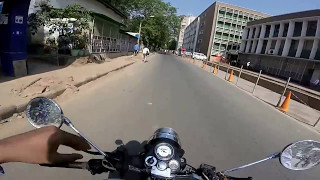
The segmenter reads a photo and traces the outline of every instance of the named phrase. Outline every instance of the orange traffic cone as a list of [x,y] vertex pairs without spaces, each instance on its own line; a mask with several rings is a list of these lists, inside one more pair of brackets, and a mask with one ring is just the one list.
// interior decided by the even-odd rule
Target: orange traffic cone
[[217,74],[217,67],[216,64],[212,73],[215,74]]
[[205,63],[203,61],[202,68],[203,69],[205,69]]
[[289,92],[286,97],[286,98],[280,108],[281,111],[286,112],[288,111],[290,101],[292,93],[291,92],[290,90]]
[[232,82],[233,80],[233,70],[232,70],[228,79],[229,82]]

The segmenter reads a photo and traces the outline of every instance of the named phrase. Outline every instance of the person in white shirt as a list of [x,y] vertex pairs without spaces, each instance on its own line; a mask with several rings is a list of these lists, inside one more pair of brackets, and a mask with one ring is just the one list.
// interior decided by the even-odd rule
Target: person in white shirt
[[143,50],[143,58],[144,56],[143,62],[147,62],[147,56],[148,56],[150,52],[148,48],[146,47],[144,47]]

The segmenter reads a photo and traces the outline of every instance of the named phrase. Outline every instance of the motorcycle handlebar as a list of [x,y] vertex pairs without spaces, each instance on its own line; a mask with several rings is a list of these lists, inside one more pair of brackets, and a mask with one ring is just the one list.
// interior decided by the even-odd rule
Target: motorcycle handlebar
[[88,162],[75,162],[73,163],[69,163],[53,164],[40,164],[40,166],[49,167],[54,167],[65,168],[80,169],[84,169],[89,170],[89,167]]
[[[40,164],[40,166],[49,167],[65,168],[80,169],[84,169],[90,171],[92,175],[99,174],[110,171],[102,166],[101,167],[102,160],[100,159],[92,159],[88,162],[75,162],[71,163],[51,164]],[[219,179],[228,180],[252,180],[252,177],[244,178],[239,178],[228,176],[227,176],[220,174]],[[131,165],[129,165],[129,171],[133,171],[141,173],[144,172],[144,173],[148,173],[149,172],[145,169],[140,169],[135,167]],[[182,177],[193,176],[190,174],[188,175],[178,175],[177,177],[181,178]]]

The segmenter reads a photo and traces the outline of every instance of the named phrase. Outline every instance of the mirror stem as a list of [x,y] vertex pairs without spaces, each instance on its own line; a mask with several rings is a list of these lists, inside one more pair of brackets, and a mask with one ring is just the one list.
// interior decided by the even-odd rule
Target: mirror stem
[[252,163],[245,165],[235,168],[229,170],[221,171],[222,175],[223,174],[239,170],[244,168],[248,168],[247,167],[255,165],[263,162],[269,160],[280,157],[280,154],[282,153],[277,153],[273,154],[266,158]]
[[63,117],[64,121],[65,124],[72,129],[80,136],[85,139],[88,143],[102,155],[106,157],[107,157],[109,156],[96,145],[87,138],[79,131],[76,129],[72,123],[67,117]]

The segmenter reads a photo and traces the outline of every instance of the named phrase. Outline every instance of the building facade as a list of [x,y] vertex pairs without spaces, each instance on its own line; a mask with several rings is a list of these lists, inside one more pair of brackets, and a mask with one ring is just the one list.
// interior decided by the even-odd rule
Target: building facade
[[292,80],[306,84],[307,84],[320,78],[320,10],[313,10],[311,11],[299,12],[266,18],[248,23],[248,25],[245,29],[242,38],[242,43],[240,49],[242,53],[239,57],[240,64],[245,64],[250,61],[253,69],[262,70],[266,73],[276,76],[286,78],[291,77]]
[[195,52],[195,48],[197,40],[200,22],[200,17],[197,17],[191,24],[187,26],[184,32],[184,36],[183,41],[182,48],[185,48],[187,52]]
[[184,34],[186,28],[190,23],[194,21],[196,17],[192,16],[184,16],[182,19],[180,27],[179,34],[177,42],[178,42],[177,45],[177,49],[181,48],[183,44]]
[[235,6],[219,2],[215,2],[203,12],[199,15],[200,19],[200,23],[198,35],[196,45],[195,51],[203,53],[208,57],[216,55],[221,55],[225,54],[227,49],[233,50],[231,49],[237,50],[241,41],[242,33],[248,22],[263,18],[268,17],[268,15],[256,11]]
[[[67,1],[63,0],[56,0],[49,3],[55,8],[60,9],[64,8],[69,5],[77,3],[87,9],[92,11],[91,15],[93,20],[91,23],[91,29],[89,34],[90,40],[90,45],[89,49],[91,53],[120,53],[125,49],[132,50],[129,46],[129,49],[126,46],[130,45],[128,39],[135,38],[127,34],[120,33],[120,29],[124,21],[127,17],[121,12],[114,7],[106,0],[71,0]],[[49,32],[49,28],[43,27],[36,36],[31,36],[29,45],[33,46],[33,49],[37,49],[46,43],[46,38],[50,37]],[[31,0],[29,10],[29,14],[36,12],[34,10],[35,4],[43,0]],[[59,36],[58,31],[57,34],[54,36]]]

